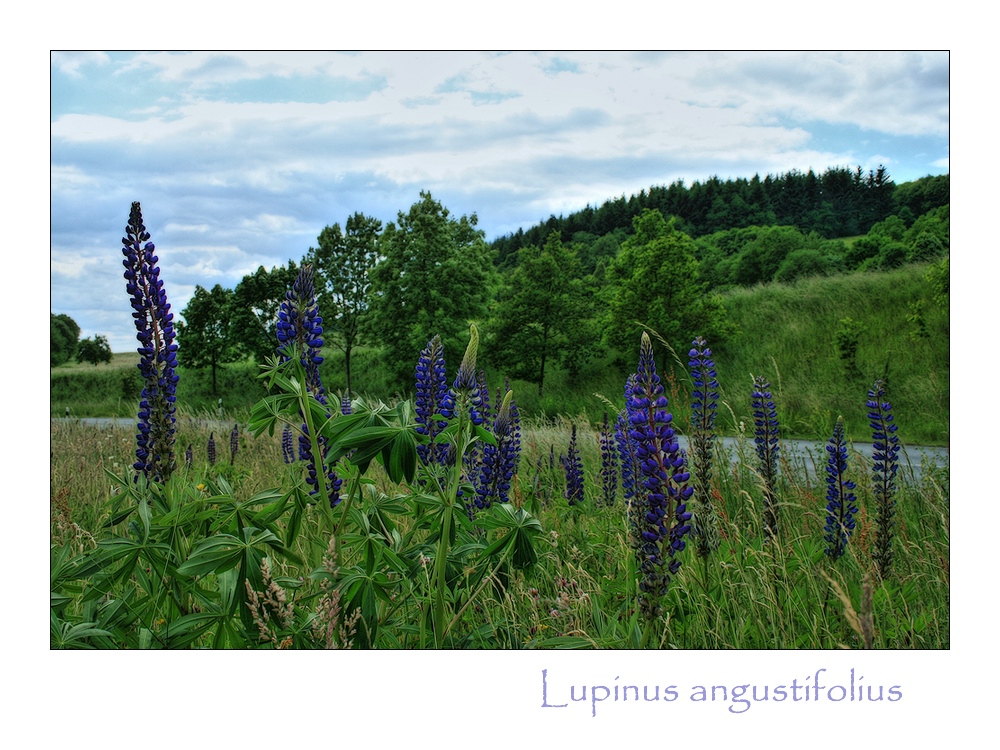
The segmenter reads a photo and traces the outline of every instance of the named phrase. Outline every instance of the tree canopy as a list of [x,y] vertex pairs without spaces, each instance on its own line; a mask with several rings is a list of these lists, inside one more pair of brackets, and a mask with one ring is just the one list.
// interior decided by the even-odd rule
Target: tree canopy
[[70,316],[63,314],[58,315],[50,313],[50,366],[55,367],[70,361],[75,357],[77,349],[80,330],[79,326]]
[[277,266],[268,271],[261,265],[253,274],[245,276],[233,291],[232,306],[232,328],[234,340],[241,356],[253,356],[258,363],[262,363],[269,357],[274,356],[278,344],[276,326],[280,306],[299,271],[295,261],[289,260],[287,266]]
[[519,263],[501,288],[486,331],[488,358],[493,365],[506,371],[509,376],[538,384],[539,396],[543,393],[546,364],[557,359],[564,365],[581,358],[590,340],[585,291],[578,271],[579,263],[575,252],[563,245],[558,231],[551,233],[544,247],[528,246],[519,250]]
[[112,359],[112,353],[107,338],[102,335],[96,335],[93,337],[88,337],[80,341],[76,355],[76,359],[78,363],[88,362],[96,366],[100,363],[109,363]]
[[407,213],[399,212],[397,220],[387,225],[378,242],[380,261],[371,271],[370,317],[368,327],[371,337],[382,345],[383,366],[399,386],[411,379],[419,353],[434,335],[440,335],[444,345],[446,361],[458,361],[465,347],[470,323],[485,318],[492,291],[493,259],[474,215],[456,218],[427,192],[421,192],[419,201],[413,204]]
[[217,394],[217,369],[224,364],[235,361],[239,356],[233,324],[233,304],[234,292],[216,284],[210,292],[197,284],[194,294],[182,313],[184,320],[176,323],[179,361],[186,367],[198,368],[211,367],[212,392]]
[[310,247],[304,262],[312,263],[316,271],[316,285],[317,303],[324,322],[325,340],[341,349],[345,355],[346,384],[348,393],[352,391],[351,370],[351,352],[359,344],[369,311],[368,299],[371,286],[370,274],[378,258],[378,242],[382,226],[379,220],[357,212],[346,219],[344,232],[338,224],[325,227],[318,237],[318,248]]
[[722,338],[725,330],[724,308],[716,298],[704,293],[704,286],[699,277],[699,266],[695,256],[695,243],[690,237],[677,229],[674,221],[667,222],[658,210],[647,209],[633,221],[636,233],[623,243],[620,254],[609,266],[607,276],[610,284],[607,315],[605,321],[605,341],[620,353],[635,351],[645,325],[652,328],[678,353],[686,352],[691,340],[699,334],[713,341]]

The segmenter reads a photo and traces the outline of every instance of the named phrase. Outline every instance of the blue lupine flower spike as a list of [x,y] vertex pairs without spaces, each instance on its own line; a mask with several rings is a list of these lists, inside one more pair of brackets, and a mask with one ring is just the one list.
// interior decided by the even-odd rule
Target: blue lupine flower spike
[[873,560],[881,578],[886,579],[891,575],[893,557],[892,548],[895,520],[895,485],[900,447],[890,403],[886,400],[886,383],[878,379],[869,393],[866,404],[870,426],[872,430],[872,483],[876,506],[875,537],[872,552]]
[[845,552],[848,541],[855,527],[855,515],[858,511],[856,504],[856,497],[853,491],[857,486],[846,478],[847,462],[847,448],[844,435],[843,417],[838,417],[833,435],[826,447],[828,458],[826,469],[827,497],[825,535],[826,546],[825,553],[833,560],[840,558]]
[[424,465],[438,464],[442,465],[446,463],[449,452],[447,443],[439,443],[436,439],[438,434],[445,430],[453,414],[454,400],[447,383],[443,344],[439,336],[434,336],[421,353],[416,368],[415,418],[417,423],[416,432],[429,437],[429,442],[417,446],[418,456]]
[[617,497],[618,477],[619,473],[614,436],[609,420],[608,414],[605,410],[599,436],[599,446],[601,458],[602,504],[606,506],[613,506]]
[[710,350],[704,338],[698,336],[692,343],[693,348],[689,352],[689,365],[693,383],[691,421],[691,462],[696,484],[693,507],[692,532],[695,537],[698,554],[703,557],[718,549],[720,543],[718,524],[711,492],[711,481],[715,441],[714,426],[719,395],[715,367]]
[[574,424],[571,429],[571,435],[567,455],[561,458],[566,478],[566,485],[565,496],[570,506],[581,505],[584,499],[584,483],[582,462],[577,443],[577,428]]
[[130,296],[140,360],[138,365],[144,384],[139,403],[135,471],[154,481],[166,481],[176,467],[174,457],[177,366],[175,336],[172,313],[163,287],[154,246],[143,222],[139,203],[133,201],[122,249],[126,289]]
[[[326,392],[320,379],[319,366],[323,361],[320,351],[323,344],[322,319],[319,315],[315,298],[314,273],[311,264],[304,264],[281,305],[277,327],[278,346],[277,351],[280,360],[285,362],[297,356],[306,374],[306,386],[315,398],[323,405],[327,405]],[[299,439],[299,455],[306,463],[306,482],[310,487],[310,495],[319,495],[319,477],[321,472],[325,479],[330,508],[336,507],[340,502],[339,490],[343,482],[326,460],[329,448],[327,438],[321,434],[317,438],[321,456],[313,456],[312,444],[307,425],[302,423]],[[328,410],[326,417],[332,416]]]
[[768,381],[763,376],[756,376],[753,381],[752,403],[754,422],[754,438],[760,469],[764,482],[764,529],[767,537],[776,537],[778,533],[777,480],[780,430],[775,406]]
[[477,509],[489,508],[494,502],[505,503],[509,501],[510,483],[514,474],[520,447],[519,435],[516,431],[513,419],[514,409],[512,391],[507,390],[498,408],[492,425],[497,444],[484,443],[482,460],[479,469],[479,477],[475,484],[476,496],[474,503]]
[[655,367],[651,342],[647,333],[642,333],[639,362],[626,406],[631,438],[635,444],[635,456],[643,476],[642,488],[637,491],[636,514],[641,536],[640,561],[640,610],[649,621],[658,617],[671,577],[679,571],[681,562],[675,555],[686,547],[684,537],[690,530],[691,514],[686,507],[693,490],[687,484],[690,478],[671,423],[672,415],[666,411],[669,404]]

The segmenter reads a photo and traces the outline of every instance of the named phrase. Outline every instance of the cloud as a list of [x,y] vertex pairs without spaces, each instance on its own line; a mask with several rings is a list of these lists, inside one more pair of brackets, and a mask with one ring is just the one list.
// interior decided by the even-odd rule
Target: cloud
[[52,56],[51,245],[53,306],[99,333],[128,340],[131,322],[121,274],[119,242],[131,201],[138,200],[157,247],[171,302],[179,313],[197,284],[233,287],[247,272],[300,259],[324,227],[359,211],[388,223],[428,190],[456,215],[477,213],[488,240],[546,218],[658,184],[842,165],[891,163],[893,176],[948,169],[948,143],[948,57],[946,53],[518,53],[491,55],[471,52],[367,53],[150,53]]
[[54,67],[62,73],[72,78],[83,78],[82,68],[89,65],[96,65],[101,66],[109,63],[110,59],[107,54],[97,51],[83,51],[79,52],[69,51],[52,51],[51,56],[51,61]]

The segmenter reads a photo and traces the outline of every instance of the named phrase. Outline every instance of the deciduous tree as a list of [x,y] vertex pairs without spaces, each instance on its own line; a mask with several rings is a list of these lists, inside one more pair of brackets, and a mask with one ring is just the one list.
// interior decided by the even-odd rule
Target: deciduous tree
[[539,396],[542,396],[547,364],[558,358],[565,364],[580,359],[588,344],[588,311],[576,253],[562,244],[559,232],[552,232],[542,250],[532,245],[519,250],[519,263],[501,290],[487,329],[488,356],[492,363],[510,376],[538,384]]
[[635,234],[623,243],[620,254],[609,267],[607,274],[610,288],[605,326],[605,340],[620,353],[631,352],[640,338],[645,324],[662,336],[678,353],[684,352],[694,336],[701,335],[714,341],[722,340],[726,332],[725,313],[720,301],[704,292],[704,284],[700,281],[694,241],[687,235],[677,230],[672,219],[668,224],[658,210],[647,209],[633,221]]
[[112,353],[107,338],[102,335],[94,335],[96,336],[86,338],[80,341],[77,349],[76,358],[78,363],[88,362],[96,366],[100,363],[109,363],[112,358]]
[[232,318],[234,338],[240,354],[253,356],[258,363],[264,363],[268,357],[274,356],[277,345],[276,325],[280,306],[298,274],[298,266],[290,259],[287,266],[277,266],[268,271],[262,265],[252,274],[245,276],[233,291]]
[[327,343],[332,343],[344,352],[347,391],[352,392],[351,365],[352,350],[360,341],[362,330],[369,312],[368,297],[371,285],[370,273],[378,259],[377,243],[382,227],[381,221],[358,212],[347,218],[343,232],[340,225],[327,226],[318,236],[318,247],[309,249],[307,260],[315,267],[317,301],[324,324]]
[[194,368],[211,367],[212,392],[217,394],[217,369],[223,364],[235,361],[239,356],[233,331],[233,291],[216,284],[210,292],[198,285],[191,300],[182,312],[183,320],[176,323],[179,360],[184,366]]
[[371,271],[371,315],[368,326],[372,338],[383,346],[383,365],[400,386],[411,380],[417,356],[434,335],[440,335],[445,349],[446,362],[457,363],[464,349],[470,322],[484,319],[491,292],[493,268],[489,249],[474,214],[456,219],[428,192],[420,192],[420,198],[406,214],[400,212],[396,221],[387,225],[377,245],[382,260]]

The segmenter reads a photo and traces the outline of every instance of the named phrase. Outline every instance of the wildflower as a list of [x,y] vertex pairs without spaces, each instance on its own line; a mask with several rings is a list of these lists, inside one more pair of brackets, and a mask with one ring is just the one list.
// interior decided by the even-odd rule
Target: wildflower
[[166,481],[175,467],[174,453],[176,385],[178,381],[175,336],[172,313],[159,275],[158,258],[142,219],[140,204],[133,201],[122,249],[126,289],[130,296],[140,357],[139,367],[144,383],[139,406],[134,470],[156,481]]
[[230,434],[230,444],[231,464],[234,464],[235,460],[235,455],[237,454],[239,447],[239,439],[238,424],[236,424]]
[[210,465],[214,465],[216,461],[216,444],[214,438],[214,432],[212,432],[209,437],[207,445],[207,449],[208,461]]
[[470,340],[461,364],[451,388],[451,395],[454,400],[456,413],[462,413],[467,409],[471,423],[477,426],[482,424],[484,420],[482,415],[483,401],[478,381],[475,373],[479,339],[478,330],[475,325],[470,325]]
[[320,380],[319,366],[323,361],[320,351],[323,344],[322,319],[319,315],[315,299],[313,267],[306,263],[301,268],[290,290],[286,291],[286,298],[281,304],[276,329],[279,342],[278,353],[280,360],[286,361],[296,356],[305,370],[307,387],[320,403],[326,404],[325,391]]
[[824,538],[828,545],[824,552],[835,561],[844,554],[849,537],[855,526],[854,516],[858,511],[856,504],[856,497],[852,491],[856,486],[854,482],[846,480],[845,475],[847,467],[847,450],[844,435],[843,417],[838,417],[834,432],[826,448],[829,455],[826,468],[827,498],[826,534]]
[[341,414],[346,416],[352,414],[352,405],[350,397],[348,393],[344,393],[341,397]]
[[193,449],[192,444],[189,443],[185,452],[185,464],[188,469],[192,468],[193,464]]
[[559,459],[563,466],[566,478],[566,485],[565,496],[570,506],[582,504],[584,499],[584,483],[582,463],[577,444],[577,427],[573,424],[567,455]]
[[[448,445],[435,443],[436,436],[446,428],[453,414],[454,400],[448,388],[443,353],[443,347],[440,337],[435,335],[420,354],[416,368],[415,416],[417,424],[416,433],[430,437],[429,443],[417,446],[418,454],[424,465],[445,463]],[[431,419],[436,415],[440,415],[440,419]]]
[[[641,532],[637,519],[637,491],[640,487],[643,479],[639,463],[635,455],[635,444],[632,437],[627,408],[620,411],[616,420],[615,438],[618,451],[619,463],[621,469],[622,491],[633,549],[638,556],[642,545]],[[625,388],[625,399],[627,404],[635,383],[635,374],[628,376]]]
[[[323,345],[322,319],[319,315],[315,297],[313,267],[309,264],[304,264],[281,305],[277,327],[278,348],[277,353],[283,362],[297,357],[305,372],[306,388],[324,407],[327,403],[325,390],[320,379],[319,366],[323,361],[320,350]],[[331,509],[340,503],[339,491],[342,481],[331,466],[327,466],[328,441],[322,434],[316,438],[320,456],[313,456],[313,445],[307,424],[302,424],[299,445],[300,458],[307,463],[306,483],[311,487],[310,496],[319,494],[319,478],[322,473]]]
[[684,536],[690,531],[691,514],[687,510],[687,503],[693,489],[687,486],[690,475],[685,469],[685,461],[671,427],[672,415],[666,412],[668,402],[655,367],[651,343],[647,333],[642,334],[639,362],[626,405],[631,438],[635,444],[635,456],[643,476],[642,488],[636,501],[640,541],[640,609],[650,621],[660,614],[660,603],[666,592],[671,576],[680,570],[680,561],[675,555],[685,548]]
[[282,436],[282,451],[283,459],[286,464],[294,463],[296,458],[293,446],[293,438],[290,426],[286,424],[283,429]]
[[773,401],[769,382],[762,376],[758,376],[753,379],[752,406],[754,413],[754,438],[764,484],[764,522],[766,535],[774,538],[778,532],[777,501],[776,489],[777,465],[779,450],[779,428],[775,406]]
[[873,387],[868,393],[867,407],[870,427],[873,431],[873,454],[872,477],[876,508],[876,532],[872,555],[879,574],[883,579],[890,575],[892,564],[892,544],[895,509],[895,479],[898,467],[899,440],[896,435],[897,425],[893,423],[890,404],[886,399],[885,381],[876,380]]
[[490,507],[493,502],[505,503],[509,501],[508,494],[520,450],[519,435],[516,431],[513,417],[515,408],[512,391],[507,390],[494,418],[492,428],[497,444],[484,443],[482,460],[479,468],[476,489],[475,507],[481,509]]
[[613,505],[617,496],[618,473],[618,464],[615,452],[615,444],[607,412],[605,410],[599,437],[599,444],[601,460],[602,494],[603,504],[607,506]]
[[692,343],[693,348],[689,352],[689,364],[693,381],[691,423],[691,438],[692,466],[697,485],[694,497],[692,520],[692,533],[696,539],[698,554],[705,557],[719,546],[718,525],[711,499],[711,476],[714,448],[714,426],[719,395],[715,369],[711,351],[703,338],[699,336]]

